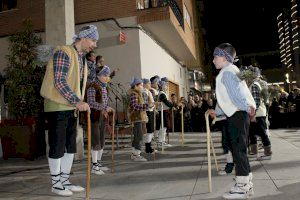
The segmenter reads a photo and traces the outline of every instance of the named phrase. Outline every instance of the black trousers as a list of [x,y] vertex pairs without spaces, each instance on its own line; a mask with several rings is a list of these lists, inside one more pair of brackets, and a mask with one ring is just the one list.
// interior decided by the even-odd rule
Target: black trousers
[[250,125],[250,129],[249,134],[250,144],[257,144],[257,140],[256,135],[260,137],[262,141],[264,147],[265,146],[270,146],[271,144],[269,137],[267,135],[266,131],[267,127],[266,122],[266,117],[256,117],[256,122],[251,122]]
[[143,138],[145,127],[145,122],[134,122],[133,125],[134,125],[133,130],[133,136],[132,147],[133,147],[138,150],[141,150],[141,147],[143,142]]
[[224,153],[225,154],[229,153],[229,150],[232,149],[232,146],[230,142],[230,136],[228,130],[228,123],[226,119],[224,120],[218,121],[220,122],[220,126],[222,134],[222,146]]
[[48,138],[49,146],[49,158],[57,159],[63,157],[65,152],[70,153],[76,153],[76,137],[77,133],[76,131],[77,123],[77,119],[74,114],[74,110],[73,110],[68,111],[46,112],[48,122],[49,124]]
[[[167,133],[171,132],[170,131],[170,122],[169,124],[170,120],[169,122],[171,116],[170,115],[169,111],[168,110],[164,110],[163,113],[163,118],[164,128],[167,128]],[[159,111],[156,117],[156,130],[160,130],[161,126],[161,111]]]
[[234,162],[235,164],[236,176],[248,176],[251,171],[249,161],[247,155],[247,148],[249,132],[250,119],[248,113],[244,111],[236,111],[232,116],[227,118],[228,131],[230,139],[231,146],[231,150],[233,157]]
[[147,111],[148,121],[146,125],[147,133],[153,133],[154,131],[154,112],[152,111]]
[[93,120],[91,123],[91,130],[92,132],[91,136],[92,149],[96,151],[99,150],[104,149],[105,141],[105,119],[103,115],[101,114],[98,120]]

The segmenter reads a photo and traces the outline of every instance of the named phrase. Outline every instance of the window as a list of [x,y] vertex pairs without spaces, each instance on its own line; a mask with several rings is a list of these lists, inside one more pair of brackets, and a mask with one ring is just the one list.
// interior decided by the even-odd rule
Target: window
[[17,0],[0,0],[0,12],[13,9],[17,7]]
[[191,29],[192,29],[192,20],[190,16],[191,16],[189,12],[188,13],[188,8],[187,10],[185,3],[184,5],[183,11],[184,17],[184,18]]

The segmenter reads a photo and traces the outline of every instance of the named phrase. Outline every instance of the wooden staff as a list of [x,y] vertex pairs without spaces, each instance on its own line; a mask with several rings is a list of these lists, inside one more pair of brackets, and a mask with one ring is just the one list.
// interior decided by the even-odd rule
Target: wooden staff
[[115,153],[114,142],[115,144],[114,137],[115,121],[115,111],[112,111],[113,115],[112,120],[112,153],[111,157],[112,161],[112,167],[111,172],[114,173],[115,160],[114,156],[115,158]]
[[[154,120],[153,125],[154,127],[153,132],[153,136],[155,142],[156,140],[155,135],[154,134],[156,130],[156,106],[155,104],[153,111],[153,116]],[[154,162],[156,159],[155,150],[155,146],[154,148],[153,157]],[[158,144],[156,141],[156,149],[158,149]]]
[[213,141],[210,133],[210,138],[212,151],[213,155],[216,168],[219,173],[219,169],[217,160],[214,146]]
[[183,110],[183,106],[182,104],[181,111],[181,143],[183,147],[184,145],[184,115]]
[[90,198],[90,187],[91,171],[91,124],[90,115],[90,111],[87,111],[87,138],[88,142],[87,159],[87,168],[86,185],[86,199],[89,200]]
[[[153,110],[154,114],[153,118],[154,116],[154,133],[156,131],[157,131],[156,128],[156,113],[157,115],[156,110],[156,105],[154,109]],[[156,149],[158,149],[158,143],[156,139],[158,138],[155,138],[156,144]],[[158,137],[158,133],[156,132],[157,134]]]
[[164,151],[164,142],[165,138],[164,131],[163,132],[164,128],[163,111],[163,103],[159,104],[161,105],[161,128],[162,142],[161,147],[162,145],[162,154]]
[[207,153],[208,169],[208,188],[210,193],[212,192],[212,188],[211,171],[211,156],[210,149],[211,139],[210,134],[209,117],[209,113],[210,112],[206,111],[205,116],[206,125],[207,133]]
[[171,112],[172,116],[172,134],[174,137],[174,120],[175,122],[174,117],[174,111],[172,107],[172,114]]

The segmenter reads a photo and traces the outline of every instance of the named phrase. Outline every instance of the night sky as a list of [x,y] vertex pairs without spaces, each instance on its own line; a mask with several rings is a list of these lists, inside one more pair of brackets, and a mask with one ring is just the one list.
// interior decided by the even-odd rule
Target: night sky
[[[275,0],[271,1],[261,0],[242,0],[238,1],[226,0],[204,0],[204,18],[203,25],[206,31],[205,39],[207,40],[210,47],[212,49],[217,45],[224,42],[230,42],[236,49],[238,55],[262,52],[267,51],[275,51],[279,49],[278,42],[277,25],[276,18],[286,3],[290,3],[290,0]],[[266,68],[270,68],[272,66],[266,66]],[[279,58],[274,60],[279,61]]]

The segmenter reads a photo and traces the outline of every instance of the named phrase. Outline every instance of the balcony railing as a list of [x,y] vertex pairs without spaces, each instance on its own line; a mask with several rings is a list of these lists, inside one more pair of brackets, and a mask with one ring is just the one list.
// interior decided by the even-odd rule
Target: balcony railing
[[176,1],[174,0],[137,0],[137,9],[140,10],[150,9],[152,8],[161,7],[170,6],[180,25],[184,30],[184,24],[183,15]]

